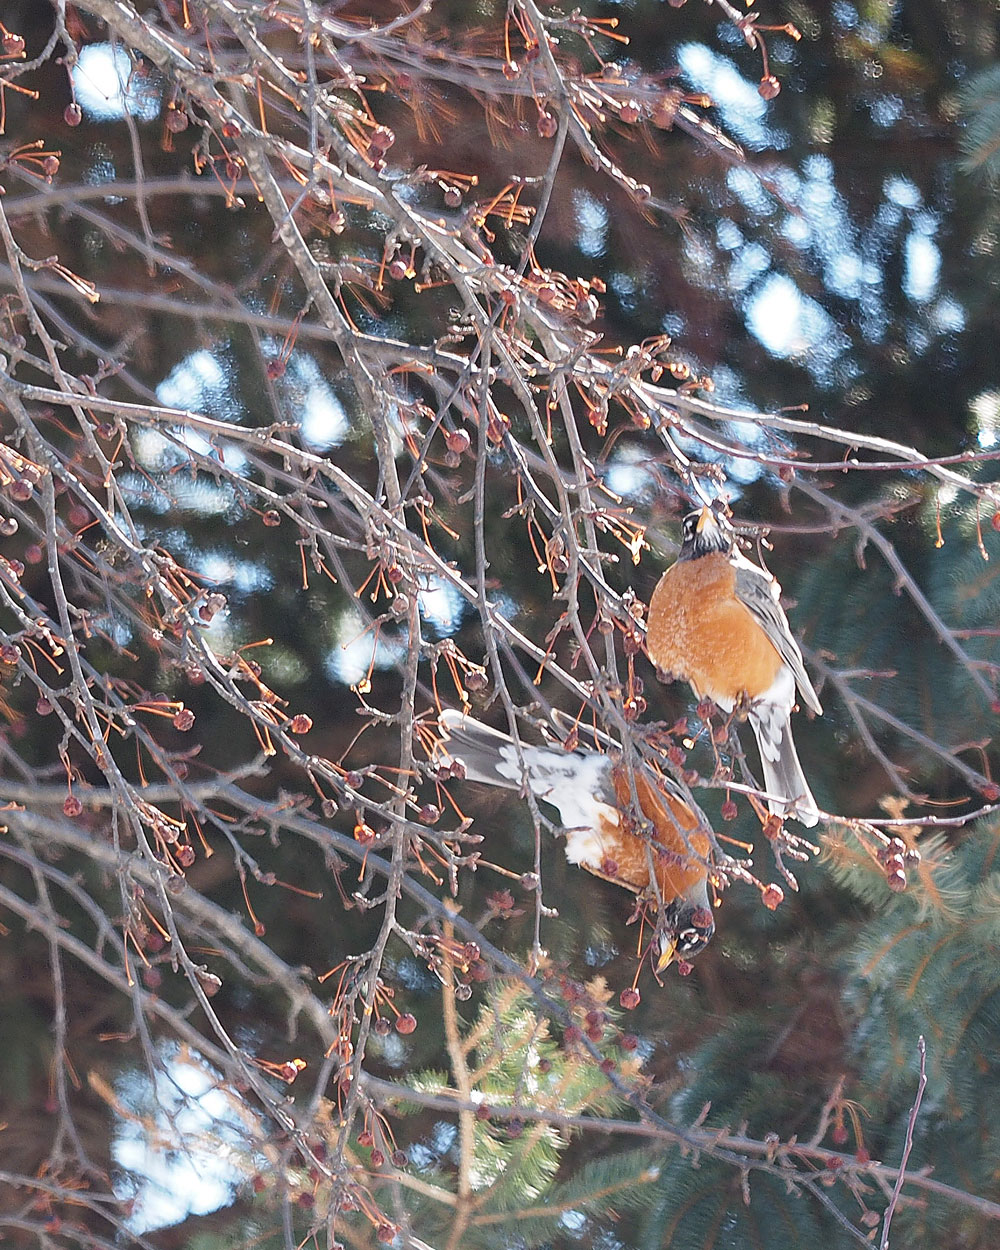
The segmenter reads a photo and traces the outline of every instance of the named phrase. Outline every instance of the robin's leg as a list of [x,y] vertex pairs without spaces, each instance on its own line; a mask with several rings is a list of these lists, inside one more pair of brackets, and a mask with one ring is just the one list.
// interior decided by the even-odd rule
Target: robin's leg
[[744,721],[748,718],[752,705],[753,701],[747,692],[743,691],[739,695],[734,705],[732,713],[733,718],[740,722]]

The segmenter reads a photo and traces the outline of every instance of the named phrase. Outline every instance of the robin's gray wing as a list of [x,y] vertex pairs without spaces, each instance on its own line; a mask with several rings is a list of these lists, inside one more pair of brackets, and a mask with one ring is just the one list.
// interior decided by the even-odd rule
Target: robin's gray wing
[[735,594],[760,624],[785,663],[793,673],[796,685],[805,704],[818,715],[822,714],[821,704],[804,667],[800,650],[791,633],[787,618],[775,596],[776,583],[769,575],[747,560],[734,561],[736,574]]

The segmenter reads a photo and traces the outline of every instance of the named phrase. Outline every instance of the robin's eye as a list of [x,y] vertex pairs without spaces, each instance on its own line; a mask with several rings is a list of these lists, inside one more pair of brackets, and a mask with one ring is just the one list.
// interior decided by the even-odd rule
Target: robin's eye
[[700,944],[703,940],[703,934],[698,930],[694,928],[687,928],[679,933],[677,940],[678,948],[682,948],[689,949],[693,946]]

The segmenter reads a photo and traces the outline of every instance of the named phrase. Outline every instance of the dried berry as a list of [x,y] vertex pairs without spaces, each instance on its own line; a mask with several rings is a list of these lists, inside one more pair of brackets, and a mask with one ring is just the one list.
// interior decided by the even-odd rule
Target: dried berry
[[477,693],[485,690],[488,685],[488,679],[486,673],[480,669],[472,669],[466,674],[465,681],[469,690]]
[[378,1225],[376,1229],[376,1236],[378,1241],[384,1244],[388,1244],[395,1240],[398,1230],[395,1225],[386,1222]]
[[66,816],[72,818],[78,817],[82,812],[83,806],[80,800],[75,795],[71,794],[64,800],[63,807],[63,811]]
[[373,828],[363,821],[359,820],[356,824],[353,832],[355,840],[362,845],[369,845],[375,841],[376,834]]
[[897,870],[890,873],[887,878],[888,888],[894,892],[902,892],[906,887],[907,882],[905,872]]
[[738,807],[734,800],[730,798],[722,803],[721,813],[724,820],[729,821],[736,819],[738,815]]
[[491,909],[498,912],[508,912],[513,909],[514,901],[512,894],[507,890],[493,892],[487,896],[487,902]]
[[[205,995],[210,998],[215,996],[222,989],[222,983],[221,978],[205,969],[195,969],[195,974]],[[183,886],[183,880],[179,883]]]
[[307,714],[299,713],[292,717],[289,723],[288,727],[291,733],[297,735],[302,735],[307,733],[312,729],[313,723],[311,719]]
[[369,146],[372,154],[382,156],[395,142],[394,132],[386,126],[377,126],[369,138]]
[[65,107],[63,114],[63,119],[66,124],[71,127],[75,127],[81,124],[82,120],[82,110],[76,102],[72,102]]
[[537,124],[537,130],[539,135],[544,138],[553,138],[557,132],[558,126],[556,119],[553,114],[546,110],[539,113]]
[[377,1035],[383,1037],[388,1035],[391,1031],[391,1022],[385,1017],[380,1017],[375,1021],[374,1030]]
[[371,1166],[375,1168],[380,1168],[384,1165],[385,1159],[384,1153],[377,1148],[372,1150],[370,1158]]
[[25,51],[25,41],[21,35],[7,31],[3,36],[2,41],[3,53],[8,56],[23,56]]
[[784,893],[780,886],[771,883],[762,891],[761,900],[765,907],[773,911],[783,902],[784,897]]
[[408,1158],[404,1151],[397,1149],[391,1153],[391,1161],[394,1167],[399,1168],[405,1168],[408,1163]]
[[779,80],[773,75],[768,75],[762,78],[758,86],[758,92],[761,97],[766,100],[770,100],[775,98],[780,93],[781,87]]
[[165,125],[168,131],[172,133],[179,133],[185,130],[188,125],[188,117],[186,111],[175,108],[168,111],[165,121]]
[[174,727],[181,732],[188,732],[193,726],[195,722],[195,715],[190,709],[182,707],[175,715],[172,722]]
[[635,1009],[639,1004],[641,1000],[641,996],[637,988],[631,987],[622,991],[619,998],[620,1005],[627,1010]]
[[273,509],[269,509],[262,514],[262,523],[268,527],[276,527],[280,525],[281,521],[281,517],[278,511]]
[[619,115],[622,121],[628,124],[632,124],[638,121],[640,116],[640,108],[637,100],[630,100],[621,105]]
[[468,451],[471,444],[471,440],[469,434],[463,429],[448,431],[445,437],[446,444],[449,450],[457,454],[462,454]]
[[397,1032],[403,1035],[408,1035],[413,1033],[417,1026],[416,1018],[410,1013],[403,1013],[397,1017],[395,1025]]

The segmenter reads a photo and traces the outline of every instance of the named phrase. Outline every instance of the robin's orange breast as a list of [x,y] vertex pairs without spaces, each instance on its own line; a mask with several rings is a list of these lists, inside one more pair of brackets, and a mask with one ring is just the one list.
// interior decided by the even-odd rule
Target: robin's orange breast
[[[696,830],[697,820],[689,807],[679,800],[663,794],[640,773],[635,773],[636,792],[643,815],[654,825],[654,837],[649,841],[629,831],[623,817],[618,825],[605,824],[600,831],[604,862],[600,864],[584,862],[583,866],[594,873],[640,893],[647,891],[650,884],[650,862],[654,863],[660,896],[665,903],[684,894],[707,875],[707,867],[693,856],[707,859],[710,847],[707,837]],[[620,812],[627,812],[631,802],[631,790],[626,770],[617,766],[612,775]]]
[[735,595],[735,570],[725,553],[714,553],[674,564],[664,573],[651,598],[647,626],[647,649],[654,664],[661,670],[689,681],[699,697],[705,696],[730,707],[744,693],[756,699],[773,685],[782,666],[782,658],[752,614]]

